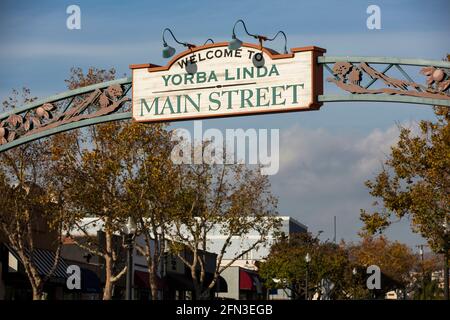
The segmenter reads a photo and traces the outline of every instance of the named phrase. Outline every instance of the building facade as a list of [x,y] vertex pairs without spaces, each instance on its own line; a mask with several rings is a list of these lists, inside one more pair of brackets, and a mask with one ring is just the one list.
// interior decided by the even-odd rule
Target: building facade
[[[308,231],[308,227],[290,216],[280,216],[281,222],[281,226],[275,230],[270,230],[267,241],[241,256],[242,253],[250,248],[258,241],[259,237],[256,232],[252,232],[243,237],[234,237],[231,242],[224,255],[221,265],[225,266],[231,263],[230,267],[224,270],[221,275],[227,283],[228,287],[227,292],[218,293],[218,297],[225,299],[237,299],[241,300],[250,299],[290,299],[290,292],[287,290],[267,290],[263,287],[262,282],[258,275],[258,263],[265,260],[270,252],[271,245],[275,242],[278,235],[283,234],[287,236],[298,233],[304,233]],[[219,253],[224,244],[225,235],[221,234],[219,225],[208,236],[208,251]]]

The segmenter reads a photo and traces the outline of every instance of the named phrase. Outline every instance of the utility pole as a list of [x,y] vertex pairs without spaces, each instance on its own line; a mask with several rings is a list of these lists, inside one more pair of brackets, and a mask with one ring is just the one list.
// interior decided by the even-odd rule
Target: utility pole
[[444,260],[445,258],[444,265],[444,292],[445,300],[450,300],[449,291],[449,263],[448,265],[449,257],[449,251],[448,244],[446,248],[445,247]]
[[450,300],[449,289],[449,244],[450,240],[449,227],[449,223],[446,216],[443,226],[444,228],[444,243],[443,247],[444,253],[444,296],[445,300]]
[[337,238],[336,235],[336,216],[334,216],[334,234],[333,241],[336,245]]

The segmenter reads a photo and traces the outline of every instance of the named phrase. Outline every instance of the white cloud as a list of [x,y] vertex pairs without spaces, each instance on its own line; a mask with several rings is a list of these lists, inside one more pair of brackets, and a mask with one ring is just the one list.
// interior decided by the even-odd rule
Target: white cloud
[[[359,209],[364,208],[369,209],[373,200],[364,185],[364,181],[373,177],[380,169],[382,163],[390,152],[390,147],[397,142],[399,131],[398,126],[394,125],[385,130],[375,129],[366,135],[358,135],[346,133],[337,134],[324,129],[306,129],[297,125],[281,131],[280,152],[280,172],[271,178],[275,194],[280,195],[280,213],[291,215],[308,225],[313,231],[324,230],[326,237],[332,238],[332,228],[333,216],[337,216],[338,224],[338,238],[355,239],[361,226],[359,219]],[[408,228],[404,228],[390,236],[397,239],[412,242],[416,238],[409,233]],[[403,123],[402,125],[413,127],[411,123]]]

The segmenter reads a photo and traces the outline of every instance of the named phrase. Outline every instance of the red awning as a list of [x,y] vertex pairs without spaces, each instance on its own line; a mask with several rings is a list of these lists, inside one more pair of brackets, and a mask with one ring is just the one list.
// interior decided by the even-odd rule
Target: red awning
[[239,289],[242,290],[256,290],[257,282],[258,284],[257,274],[254,273],[243,269],[239,269]]

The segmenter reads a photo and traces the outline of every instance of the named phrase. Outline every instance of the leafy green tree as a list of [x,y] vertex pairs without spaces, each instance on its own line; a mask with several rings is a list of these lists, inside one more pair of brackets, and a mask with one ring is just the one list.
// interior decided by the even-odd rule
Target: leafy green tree
[[413,231],[421,234],[426,240],[434,252],[444,254],[445,292],[448,299],[448,272],[450,240],[450,110],[445,107],[435,107],[436,121],[420,121],[419,134],[414,134],[411,129],[401,127],[398,143],[391,148],[391,153],[385,162],[381,172],[372,180],[366,182],[370,194],[381,202],[375,201],[374,206],[380,209],[373,212],[361,211],[361,219],[364,224],[364,232],[370,235],[382,232],[396,219],[409,218]]
[[415,290],[413,294],[413,299],[416,300],[435,300],[442,299],[443,291],[439,286],[439,281],[436,279],[432,279],[430,274],[426,274],[423,281],[423,288],[422,286],[418,287],[418,290]]
[[[131,216],[138,222],[138,235],[144,237],[144,244],[136,243],[136,249],[146,258],[149,271],[149,282],[154,300],[158,297],[157,278],[162,257],[165,251],[165,230],[170,224],[171,213],[176,206],[173,190],[178,186],[177,168],[173,166],[170,157],[172,147],[171,134],[165,124],[143,124],[124,121],[118,123],[109,123],[90,127],[84,131],[80,130],[57,136],[58,145],[52,150],[56,161],[55,170],[58,174],[56,179],[65,185],[67,194],[71,204],[71,219],[67,224],[74,229],[80,231],[85,235],[74,240],[79,246],[100,257],[105,261],[105,278],[104,299],[111,299],[113,288],[126,271],[120,246],[114,245],[114,235],[119,235],[127,218]],[[110,80],[115,77],[115,69],[105,70],[91,68],[85,73],[80,68],[74,68],[67,82],[70,89]],[[84,217],[96,217],[105,234],[105,246],[100,246],[80,223]]]
[[442,270],[442,259],[436,254],[430,253],[423,257],[423,255],[421,261],[417,265],[410,288],[412,298],[418,300],[430,300],[441,299],[443,295],[443,290],[439,287],[439,283],[438,279],[433,279],[433,274],[434,272]]
[[[180,258],[190,271],[195,290],[194,299],[208,299],[221,273],[241,257],[265,244],[270,234],[279,227],[279,221],[276,210],[277,199],[271,192],[268,178],[260,173],[259,168],[250,168],[243,165],[225,164],[203,164],[188,164],[180,165],[180,174],[179,185],[176,191],[178,195],[176,214],[173,218],[173,227],[168,229],[171,242],[171,250]],[[209,249],[208,236],[213,233],[217,235],[218,231],[224,237],[218,249],[216,265],[211,282],[206,283],[206,257],[203,253]],[[225,254],[234,241],[245,241],[250,234],[256,237],[251,243],[233,256],[228,256],[225,262]],[[188,258],[184,253],[185,248],[190,253]]]
[[[55,271],[60,258],[60,252],[62,241],[61,236],[64,208],[64,200],[61,189],[56,185],[48,184],[49,178],[52,174],[50,167],[51,157],[51,140],[45,139],[17,147],[0,154],[0,238],[11,246],[16,252],[20,258],[31,286],[34,300],[39,300],[43,298],[44,286],[47,281]],[[38,272],[36,257],[36,249],[43,248],[54,248],[55,254],[51,266],[46,275]],[[3,109],[7,110],[31,102],[36,99],[30,97],[30,90],[24,88],[21,92],[14,90],[12,96],[3,102]],[[13,116],[5,121],[15,121]]]
[[136,249],[146,258],[149,271],[149,281],[152,294],[151,296],[154,300],[158,298],[158,290],[157,281],[163,256],[166,251],[167,230],[171,225],[172,218],[177,207],[177,190],[179,182],[179,170],[172,162],[170,157],[172,148],[171,134],[164,125],[156,124],[149,125],[133,123],[124,125],[120,143],[126,145],[131,158],[126,169],[128,178],[124,181],[125,195],[124,203],[129,213],[138,223],[138,234],[142,236],[145,244],[136,243]]
[[412,281],[412,273],[418,265],[418,259],[417,257],[408,246],[397,241],[393,242],[382,236],[378,237],[366,237],[362,239],[362,241],[356,244],[352,244],[348,246],[349,256],[353,264],[364,267],[367,267],[371,265],[377,265],[383,274],[387,276],[395,282],[399,289],[406,289]]
[[[70,219],[67,223],[67,233],[77,245],[104,260],[105,284],[103,295],[103,299],[107,300],[111,299],[114,285],[126,272],[120,244],[118,245],[114,235],[120,233],[125,220],[129,213],[125,211],[123,203],[125,199],[123,187],[124,180],[123,169],[123,162],[128,156],[123,145],[119,146],[115,143],[119,138],[120,133],[119,126],[115,123],[101,126],[97,130],[95,138],[96,145],[92,150],[86,149],[82,150],[80,158],[72,157],[72,149],[64,148],[65,156],[61,157],[58,162],[59,171],[55,172],[60,179],[65,181],[65,187],[66,197],[70,204]],[[83,219],[88,217],[96,218],[96,224],[104,233],[104,239],[89,231],[90,225],[83,224]]]
[[[260,264],[259,274],[265,280],[265,285],[269,288],[286,289],[290,290],[293,299],[304,299],[306,295],[306,276],[308,272],[308,295],[310,298],[317,294],[318,299],[324,298],[341,299],[348,298],[350,293],[352,267],[348,259],[346,249],[342,246],[327,242],[322,242],[317,238],[308,233],[302,233],[280,238],[272,247],[269,255],[266,261]],[[325,283],[330,285],[327,293],[323,288]],[[308,253],[311,257],[311,261],[307,263],[305,258]]]
[[417,136],[408,128],[401,128],[398,144],[391,148],[391,152],[382,170],[373,180],[365,182],[372,196],[381,200],[381,204],[376,201],[373,205],[381,205],[381,210],[370,213],[362,210],[361,219],[365,224],[364,228],[370,235],[382,231],[391,224],[392,220],[408,216],[411,220],[413,231],[417,232],[427,239],[430,246],[436,252],[448,245],[448,241],[445,237],[446,225],[450,219],[450,127],[449,123],[450,115],[448,108],[435,108],[437,121],[420,121],[420,132]]
[[[103,292],[103,299],[108,300],[112,298],[114,286],[125,273],[124,258],[121,254],[123,248],[115,235],[119,234],[129,213],[124,205],[125,196],[124,183],[127,178],[125,169],[131,160],[126,144],[120,143],[123,130],[121,124],[113,122],[90,127],[84,130],[76,130],[54,136],[52,148],[52,164],[54,175],[54,183],[58,183],[64,186],[65,198],[69,204],[66,223],[67,236],[71,236],[77,245],[104,260],[105,284]],[[85,74],[81,68],[72,68],[70,78],[66,80],[69,90],[114,79],[115,75],[115,69],[106,70],[91,68]],[[81,219],[94,216],[105,237],[100,237],[89,232],[89,226],[83,224]],[[72,236],[75,231],[83,236]],[[78,97],[76,103],[84,97]],[[94,104],[91,108],[99,107]]]

